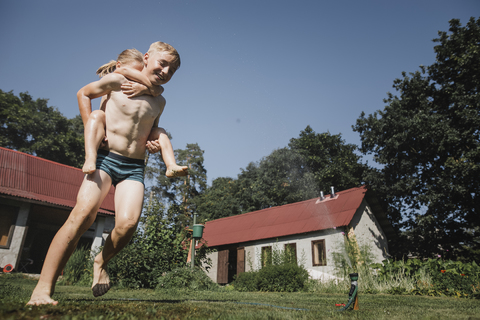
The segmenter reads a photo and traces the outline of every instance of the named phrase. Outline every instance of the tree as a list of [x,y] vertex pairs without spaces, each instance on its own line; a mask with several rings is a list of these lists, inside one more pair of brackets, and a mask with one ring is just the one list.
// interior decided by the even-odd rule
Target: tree
[[238,175],[238,195],[241,211],[246,212],[297,202],[312,198],[319,194],[317,185],[314,182],[314,175],[310,170],[306,164],[303,157],[297,152],[288,148],[283,148],[274,151],[268,156],[263,159],[257,164],[252,163]]
[[70,120],[64,117],[56,108],[47,106],[48,99],[38,99],[34,101],[28,93],[20,93],[20,97],[16,97],[12,92],[5,92],[0,89],[0,145],[4,147],[27,153],[64,164],[79,167],[83,166],[84,156],[84,149],[83,126],[81,119],[79,116]]
[[309,125],[300,134],[299,138],[294,138],[290,140],[289,147],[293,150],[297,151],[305,160],[306,165],[313,174],[315,182],[320,190],[328,191],[332,185],[338,190],[343,190],[359,186],[362,182],[362,176],[367,166],[361,163],[361,157],[355,153],[357,146],[353,144],[348,144],[341,138],[341,134],[336,135],[332,135],[328,132],[319,134],[315,133]]
[[399,97],[388,93],[384,110],[365,117],[363,112],[353,128],[361,135],[361,151],[365,154],[373,154],[375,161],[382,165],[381,169],[368,171],[366,178],[381,196],[388,214],[395,227],[404,230],[404,243],[396,242],[399,253],[408,252],[425,257],[440,253],[445,257],[468,256],[468,250],[478,250],[480,246],[479,237],[480,233],[480,203],[478,178],[480,174],[480,98],[479,92],[480,78],[480,19],[471,18],[465,27],[461,27],[459,19],[450,20],[450,33],[439,31],[439,38],[432,40],[439,44],[434,47],[436,62],[428,67],[420,66],[420,70],[410,74],[402,73],[403,79],[395,79],[393,87],[399,92]]
[[320,190],[330,190],[330,186],[334,186],[339,190],[360,186],[363,172],[366,167],[359,162],[361,157],[355,154],[356,146],[347,144],[341,139],[341,135],[332,135],[328,133],[316,134],[308,125],[305,130],[301,132],[299,138],[291,139],[289,146],[274,151],[257,163],[251,163],[239,174],[237,180],[224,178],[215,180],[211,187],[207,189],[203,198],[203,205],[198,208],[203,217],[208,219],[224,217],[238,214],[301,201],[320,196]]
[[220,177],[212,181],[212,186],[206,189],[204,193],[196,200],[198,204],[197,208],[199,215],[199,221],[213,220],[225,217],[237,215],[241,213],[239,202],[236,196],[238,187],[235,179],[224,177]]
[[204,160],[203,155],[204,151],[196,144],[187,144],[186,149],[179,149],[175,150],[175,157],[178,164],[189,166],[189,176],[170,179],[165,177],[166,167],[160,153],[155,154],[150,156],[149,160],[154,165],[148,165],[146,173],[147,178],[154,180],[154,186],[150,189],[168,205],[167,216],[168,220],[179,228],[185,227],[191,222],[192,214],[197,211],[197,207],[199,203],[198,198],[206,188],[206,170],[203,165]]

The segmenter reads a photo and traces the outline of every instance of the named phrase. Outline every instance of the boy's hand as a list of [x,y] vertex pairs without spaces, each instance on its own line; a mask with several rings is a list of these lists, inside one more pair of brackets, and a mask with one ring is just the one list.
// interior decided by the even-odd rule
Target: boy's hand
[[130,98],[146,94],[150,94],[150,90],[144,85],[136,82],[128,81],[121,85],[121,89],[124,94],[129,98]]
[[156,153],[160,151],[161,151],[160,146],[160,144],[158,140],[148,140],[146,144],[147,149],[151,154]]

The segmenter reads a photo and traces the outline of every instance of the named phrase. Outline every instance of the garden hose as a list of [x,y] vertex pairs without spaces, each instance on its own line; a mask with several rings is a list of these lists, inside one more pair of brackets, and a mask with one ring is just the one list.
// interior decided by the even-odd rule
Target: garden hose
[[338,310],[336,311],[344,311],[348,309],[352,304],[356,300],[358,291],[358,281],[357,283],[358,277],[358,273],[352,273],[350,274],[351,282],[351,288],[349,294],[349,298],[348,302],[345,306]]

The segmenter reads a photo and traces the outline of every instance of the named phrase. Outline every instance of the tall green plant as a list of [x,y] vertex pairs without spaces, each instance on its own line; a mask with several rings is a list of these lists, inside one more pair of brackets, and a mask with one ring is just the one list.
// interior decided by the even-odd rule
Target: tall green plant
[[93,259],[90,250],[86,247],[81,247],[76,249],[68,261],[63,271],[63,276],[62,280],[64,284],[71,285],[88,285],[91,283],[93,276]]
[[360,272],[360,269],[366,267],[373,262],[373,257],[371,245],[367,243],[361,243],[359,244],[355,237],[349,236],[344,232],[344,237],[343,242],[336,244],[335,250],[332,254],[334,265],[338,275],[343,278],[347,277],[349,273],[356,272]]
[[[134,235],[131,241],[111,262],[109,266],[111,280],[120,283],[122,286],[136,288],[155,288],[162,275],[169,271],[186,265],[188,250],[186,243],[186,231],[179,233],[175,233],[175,226],[167,222],[165,218],[165,206],[154,197],[146,203],[146,209],[140,220],[139,228]],[[206,260],[207,249],[204,245],[196,254],[196,260],[197,264],[209,264]]]

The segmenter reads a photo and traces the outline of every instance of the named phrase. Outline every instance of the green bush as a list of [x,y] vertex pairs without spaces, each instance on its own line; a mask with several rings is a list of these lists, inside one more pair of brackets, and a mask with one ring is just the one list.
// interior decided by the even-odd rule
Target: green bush
[[386,293],[397,294],[410,294],[436,296],[453,296],[467,298],[480,298],[480,268],[475,262],[467,263],[459,261],[436,259],[429,259],[424,261],[417,259],[410,259],[405,261],[401,260],[400,261],[386,260],[381,264],[373,264],[369,266],[377,273],[378,281],[380,281],[391,284],[385,291]]
[[297,265],[296,261],[295,252],[288,246],[283,250],[274,244],[271,251],[261,252],[258,260],[262,262],[263,267],[259,270],[242,273],[235,278],[234,285],[235,290],[240,291],[258,291],[281,292],[292,292],[305,290],[307,285],[308,277],[308,273],[302,265]]
[[305,287],[305,283],[308,279],[308,272],[301,266],[294,264],[284,264],[280,265],[269,265],[258,271],[258,282],[257,286],[259,291],[280,292],[293,292],[300,291]]
[[203,270],[197,267],[194,268],[186,267],[175,269],[166,273],[158,279],[156,290],[168,289],[179,290],[185,289],[190,290],[216,290],[220,287],[210,279]]
[[[153,288],[157,287],[159,279],[161,279],[163,274],[186,265],[188,251],[185,245],[186,233],[177,233],[174,227],[163,218],[165,207],[154,198],[151,204],[146,204],[148,209],[141,218],[139,227],[129,244],[110,262],[108,268],[111,281],[122,287],[135,288]],[[206,258],[207,250],[205,245],[196,252],[195,260],[196,266],[206,262]]]
[[258,272],[243,272],[245,273],[241,273],[235,278],[234,285],[235,290],[245,292],[257,291],[258,289],[258,282],[257,278]]
[[76,249],[68,261],[63,271],[62,283],[68,285],[89,285],[92,283],[93,275],[93,259],[91,255],[91,251],[86,247],[81,247]]
[[295,292],[304,290],[308,279],[308,272],[301,266],[291,263],[288,263],[280,265],[268,265],[257,271],[241,273],[235,280],[234,285],[235,289],[239,291],[257,291],[280,292]]

